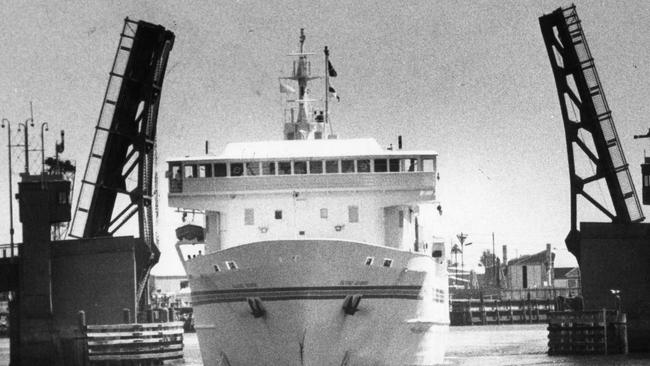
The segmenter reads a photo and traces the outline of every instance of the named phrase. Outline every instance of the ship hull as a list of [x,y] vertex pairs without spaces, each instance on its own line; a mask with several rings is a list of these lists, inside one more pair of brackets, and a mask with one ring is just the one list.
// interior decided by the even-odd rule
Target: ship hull
[[[235,247],[195,258],[185,263],[190,279],[196,328],[204,365],[249,366],[253,365],[290,366],[354,365],[358,366],[431,365],[442,362],[449,320],[446,270],[440,260],[417,254],[357,242],[325,240],[291,240],[253,243]],[[388,258],[391,266],[385,265]]]

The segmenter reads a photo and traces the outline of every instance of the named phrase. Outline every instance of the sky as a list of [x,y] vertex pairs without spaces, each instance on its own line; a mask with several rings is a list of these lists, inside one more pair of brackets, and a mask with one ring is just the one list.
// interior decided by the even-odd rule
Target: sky
[[[216,154],[229,142],[281,139],[282,117],[278,79],[290,70],[290,60],[286,54],[297,50],[300,27],[306,29],[306,49],[318,53],[311,61],[322,75],[322,48],[327,45],[339,77],[331,81],[342,100],[330,108],[334,132],[342,138],[375,137],[381,145],[396,144],[398,134],[403,136],[404,148],[437,150],[440,176],[437,191],[445,219],[439,235],[451,242],[459,232],[468,233],[465,264],[477,263],[482,251],[491,248],[493,232],[498,253],[507,244],[510,257],[542,251],[549,242],[557,253],[556,267],[577,264],[563,243],[570,226],[570,201],[566,146],[556,89],[537,18],[569,3],[557,1],[325,1],[321,2],[289,1],[8,1],[4,2],[1,13],[0,116],[12,121],[12,144],[23,143],[16,124],[30,117],[29,102],[33,101],[34,121],[49,123],[45,138],[46,155],[52,155],[61,129],[66,131],[66,150],[63,157],[77,162],[79,181],[84,170],[124,17],[160,24],[177,34],[163,87],[158,120],[158,171],[164,183],[165,158],[203,154],[206,139]],[[650,82],[650,4],[644,1],[575,1],[637,189],[640,190],[640,167],[649,140],[632,140],[633,135],[648,131],[650,108],[647,98]],[[164,209],[159,218],[162,257],[155,274],[179,274],[183,270],[173,250],[174,234],[180,215]],[[0,217],[8,221],[8,174],[0,174]],[[579,208],[579,221],[607,221],[605,217],[583,203]],[[22,152],[13,149],[14,183],[25,162]],[[30,131],[30,148],[40,149],[40,130],[37,126]],[[606,201],[607,189],[604,183],[593,188],[597,199]],[[32,173],[38,173],[39,153],[30,153]],[[8,172],[6,149],[0,152],[0,171]],[[8,228],[1,226],[0,241],[9,242]],[[161,205],[166,206],[165,188],[161,186]],[[588,163],[578,170],[590,172]],[[8,137],[2,129],[3,146]]]

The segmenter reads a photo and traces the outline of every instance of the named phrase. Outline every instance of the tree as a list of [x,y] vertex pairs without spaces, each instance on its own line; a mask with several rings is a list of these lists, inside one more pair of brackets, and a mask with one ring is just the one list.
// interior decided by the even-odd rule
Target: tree
[[483,266],[485,268],[493,267],[494,256],[492,252],[489,250],[484,250],[480,258],[480,262]]

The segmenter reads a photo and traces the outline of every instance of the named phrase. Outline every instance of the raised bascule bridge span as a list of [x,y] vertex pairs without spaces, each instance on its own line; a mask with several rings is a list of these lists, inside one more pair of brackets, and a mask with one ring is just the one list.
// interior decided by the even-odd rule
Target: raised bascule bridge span
[[[539,18],[541,30],[555,80],[566,138],[571,196],[571,229],[566,239],[567,248],[577,259],[581,270],[583,295],[586,309],[613,308],[617,302],[613,294],[620,290],[623,310],[627,313],[630,351],[650,351],[650,293],[646,279],[650,277],[650,224],[642,223],[644,216],[607,100],[575,6],[565,8],[560,8]],[[579,222],[578,207],[580,196],[611,221],[607,223]],[[611,201],[605,202],[588,193],[587,187],[602,181],[606,183]],[[580,154],[595,167],[591,176],[581,176],[576,172]],[[610,203],[613,209],[607,209]]]
[[[23,232],[23,242],[20,246],[20,255],[0,262],[0,273],[10,273],[11,281],[0,281],[0,286],[15,293],[10,303],[11,313],[10,341],[11,365],[70,365],[85,364],[80,356],[92,357],[79,341],[86,336],[86,331],[100,326],[131,323],[124,314],[133,314],[132,319],[138,321],[137,314],[145,300],[145,289],[150,270],[157,261],[160,253],[154,238],[153,217],[153,184],[155,144],[159,103],[168,58],[174,42],[174,34],[162,26],[126,18],[124,23],[97,124],[70,233],[71,240],[53,240],[51,226],[71,221],[71,183],[60,174],[45,171],[37,175],[23,174],[17,195]],[[134,233],[119,228],[134,228],[137,219],[137,228]],[[182,356],[182,346],[174,357]],[[112,352],[129,352],[127,348]]]

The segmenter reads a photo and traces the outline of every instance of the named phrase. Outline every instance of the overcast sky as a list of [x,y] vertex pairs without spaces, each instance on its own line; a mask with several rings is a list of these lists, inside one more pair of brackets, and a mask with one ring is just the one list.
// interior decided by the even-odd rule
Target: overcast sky
[[[377,1],[213,1],[195,2],[161,1],[94,2],[90,1],[6,1],[1,8],[0,115],[14,124],[29,117],[29,100],[33,101],[36,122],[48,121],[50,132],[46,134],[46,153],[51,156],[58,130],[65,129],[67,142],[64,158],[76,160],[81,179],[124,17],[161,24],[177,34],[163,89],[158,124],[159,173],[166,171],[165,158],[202,154],[206,138],[215,154],[228,142],[281,138],[282,114],[277,78],[289,72],[291,60],[284,55],[296,50],[300,27],[306,28],[306,48],[319,54],[313,60],[315,67],[322,65],[321,50],[327,44],[339,76],[332,81],[342,100],[331,109],[334,130],[341,138],[374,137],[385,147],[403,134],[405,149],[433,149],[439,153],[440,180],[438,190],[445,222],[440,234],[448,240],[461,231],[469,234],[465,263],[476,263],[481,251],[491,247],[491,233],[495,231],[497,247],[507,243],[510,256],[541,251],[550,242],[558,254],[557,266],[574,264],[563,243],[569,228],[569,184],[564,131],[553,77],[539,28],[538,17],[570,2],[546,1],[426,1],[397,2]],[[639,167],[648,141],[633,140],[632,135],[643,133],[649,128],[650,45],[650,5],[644,1],[575,1],[637,187],[640,191]],[[172,250],[178,215],[164,213],[160,237],[163,257],[155,273],[177,273],[181,270]],[[8,217],[7,174],[0,174],[0,217]],[[605,221],[604,217],[589,209],[580,209],[580,221]],[[14,149],[14,170],[23,169],[23,155]],[[29,145],[40,149],[39,132],[34,128]],[[605,184],[594,188],[597,200],[608,196]],[[7,171],[6,149],[0,153],[0,171]],[[0,229],[0,241],[9,242],[9,233]],[[31,165],[37,167],[40,158],[36,153]],[[22,143],[22,138],[15,134],[13,143]],[[591,166],[579,167],[588,172]]]

